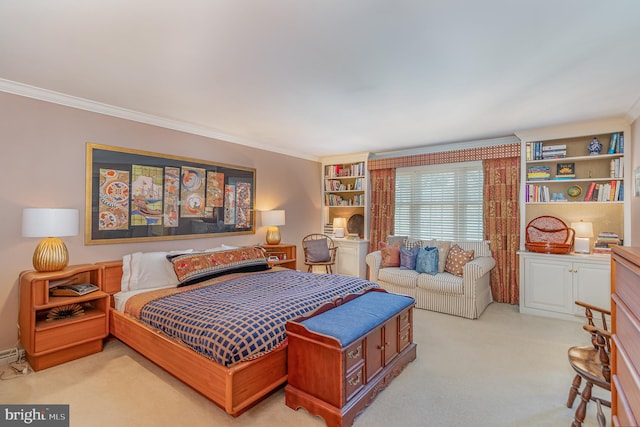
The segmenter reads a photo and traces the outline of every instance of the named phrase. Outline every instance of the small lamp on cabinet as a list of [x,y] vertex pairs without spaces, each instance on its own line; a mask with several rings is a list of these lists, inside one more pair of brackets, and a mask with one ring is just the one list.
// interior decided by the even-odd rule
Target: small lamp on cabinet
[[270,245],[276,245],[280,243],[281,239],[280,232],[278,226],[285,225],[285,210],[272,210],[270,211],[262,211],[261,218],[262,216],[262,225],[267,226],[266,243]]
[[24,208],[22,218],[22,237],[43,237],[33,255],[33,267],[40,272],[62,271],[68,264],[69,258],[67,247],[59,237],[74,236],[78,235],[78,209],[29,208]]
[[334,236],[338,238],[344,238],[345,236],[345,230],[347,226],[345,218],[334,218],[333,223],[333,228]]
[[590,238],[594,237],[593,227],[591,222],[579,221],[581,222],[571,222],[571,228],[575,230],[574,253],[590,254]]

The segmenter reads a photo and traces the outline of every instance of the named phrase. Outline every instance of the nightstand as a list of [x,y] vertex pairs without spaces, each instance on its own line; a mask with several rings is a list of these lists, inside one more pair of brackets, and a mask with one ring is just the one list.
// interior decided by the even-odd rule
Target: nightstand
[[[58,286],[73,284],[89,283],[99,286],[99,266],[86,264],[71,266],[56,272],[45,272],[27,271],[20,273],[20,288],[19,329],[20,341],[25,350],[29,362],[32,368],[37,371],[88,355],[102,351],[104,338],[108,335],[108,323],[109,295],[100,289],[82,296],[50,296],[50,290]],[[52,315],[72,304],[81,308],[82,313],[67,317],[59,318]]]
[[259,246],[264,249],[266,257],[277,257],[278,261],[267,261],[271,267],[275,266],[279,266],[294,270],[297,270],[296,255],[296,245],[284,244],[272,245],[265,244]]

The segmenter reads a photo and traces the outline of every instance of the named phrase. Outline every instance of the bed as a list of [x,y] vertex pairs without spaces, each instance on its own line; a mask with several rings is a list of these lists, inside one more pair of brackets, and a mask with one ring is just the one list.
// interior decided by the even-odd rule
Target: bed
[[[127,276],[127,260],[98,263],[100,270],[100,287],[113,296],[109,320],[109,328],[112,335],[149,359],[212,401],[233,416],[238,416],[287,381],[287,343],[284,328],[286,321],[312,311],[325,302],[378,286],[363,279],[334,275],[320,275],[293,271],[278,267],[263,271],[232,270],[225,274],[183,287],[147,284],[149,291],[124,289],[123,274]],[[233,356],[228,353],[218,354],[195,351],[187,336],[171,336],[163,330],[165,325],[147,324],[133,316],[151,311],[150,317],[171,317],[175,314],[156,316],[151,304],[156,302],[170,310],[176,300],[197,301],[207,295],[218,302],[224,298],[226,321],[244,316],[232,297],[234,290],[243,289],[242,298],[238,296],[238,304],[250,310],[245,314],[252,318],[264,300],[265,307],[272,299],[278,310],[270,310],[274,315],[272,330],[266,332],[268,346],[260,349],[253,343],[245,343],[242,356]],[[222,340],[213,334],[210,343],[201,345],[212,350]],[[214,304],[207,303],[196,309],[186,311],[198,312]],[[249,295],[253,295],[251,304],[242,303]],[[213,330],[213,326],[201,326],[203,331]],[[124,294],[129,294],[123,303],[120,297]],[[278,336],[281,329],[283,336]]]

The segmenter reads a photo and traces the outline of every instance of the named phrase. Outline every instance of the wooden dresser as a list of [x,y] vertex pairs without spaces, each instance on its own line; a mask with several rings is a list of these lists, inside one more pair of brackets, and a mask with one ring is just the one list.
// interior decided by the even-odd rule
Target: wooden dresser
[[285,389],[286,405],[294,409],[305,408],[309,413],[323,417],[329,427],[352,425],[355,418],[403,369],[410,362],[416,358],[416,345],[412,340],[412,318],[415,301],[409,297],[387,293],[378,288],[363,295],[339,301],[335,304],[322,307],[310,316],[287,323],[288,345],[288,384]]
[[617,247],[612,250],[612,331],[613,335],[612,356],[612,422],[614,426],[637,426],[640,422],[640,248]]

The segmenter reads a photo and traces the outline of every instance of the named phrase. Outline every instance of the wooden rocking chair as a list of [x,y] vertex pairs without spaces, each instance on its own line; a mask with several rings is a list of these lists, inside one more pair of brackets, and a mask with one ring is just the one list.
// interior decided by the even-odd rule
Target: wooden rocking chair
[[[583,327],[591,336],[592,346],[572,347],[568,350],[568,357],[571,367],[576,371],[576,375],[571,386],[566,406],[571,408],[579,392],[579,388],[583,378],[586,383],[581,394],[581,402],[576,410],[572,427],[580,427],[584,420],[588,403],[591,399],[597,403],[597,419],[600,427],[604,427],[606,423],[605,418],[602,412],[601,405],[611,407],[610,401],[592,396],[592,389],[595,385],[607,391],[611,390],[610,356],[611,350],[610,344],[611,334],[608,329],[611,312],[607,310],[576,300],[576,304],[584,308],[587,322]],[[601,325],[597,327],[593,317],[593,312],[599,312]]]

